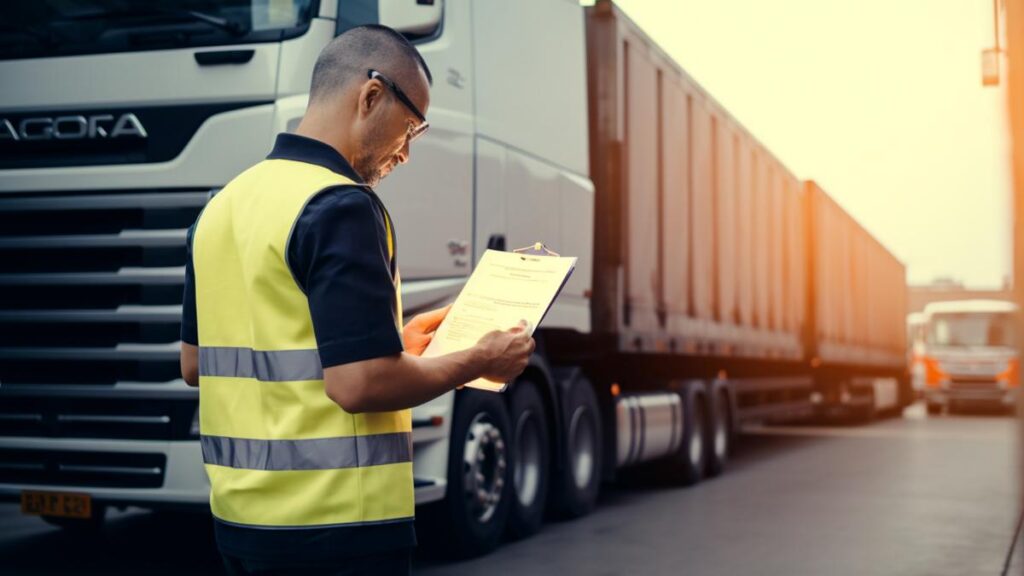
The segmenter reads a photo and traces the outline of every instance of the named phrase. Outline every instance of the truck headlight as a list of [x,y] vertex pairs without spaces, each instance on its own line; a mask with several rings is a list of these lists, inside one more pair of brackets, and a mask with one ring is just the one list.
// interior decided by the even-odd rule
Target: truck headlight
[[1020,372],[1019,359],[1013,358],[1008,361],[1004,371],[1000,373],[996,376],[996,380],[1003,383],[1006,387],[1017,387],[1020,383]]

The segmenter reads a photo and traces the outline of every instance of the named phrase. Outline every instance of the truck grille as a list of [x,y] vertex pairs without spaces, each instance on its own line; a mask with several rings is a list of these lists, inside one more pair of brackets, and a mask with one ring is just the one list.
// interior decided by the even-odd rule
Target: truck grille
[[64,485],[82,487],[157,488],[163,485],[167,457],[162,454],[144,453],[98,453],[69,451],[0,449],[0,484]]
[[950,388],[954,390],[996,390],[1000,387],[993,377],[956,377],[950,381]]
[[113,384],[119,382],[168,382],[179,378],[179,332],[187,231],[209,198],[209,190],[155,190],[149,191],[31,194],[5,194],[0,197],[0,326],[0,383],[8,384]]
[[195,439],[191,432],[191,426],[196,407],[195,399],[131,398],[90,398],[58,396],[9,396],[0,401],[0,436],[167,440]]

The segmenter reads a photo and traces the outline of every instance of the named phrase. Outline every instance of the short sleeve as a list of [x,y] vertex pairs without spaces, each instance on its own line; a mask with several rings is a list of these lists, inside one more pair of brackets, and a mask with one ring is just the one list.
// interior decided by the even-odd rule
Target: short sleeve
[[182,303],[181,340],[186,343],[195,346],[199,346],[196,300],[195,279],[192,247],[195,228],[195,223],[188,230],[186,241],[186,250],[185,277]]
[[339,187],[323,191],[309,202],[297,221],[288,246],[288,263],[299,286],[306,293],[322,365],[327,367],[398,354],[404,349],[397,324],[396,297],[383,216],[370,194],[356,187]]

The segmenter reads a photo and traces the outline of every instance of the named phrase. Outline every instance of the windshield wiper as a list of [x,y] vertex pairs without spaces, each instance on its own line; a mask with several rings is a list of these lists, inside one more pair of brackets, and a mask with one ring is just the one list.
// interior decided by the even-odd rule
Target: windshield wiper
[[80,21],[110,19],[128,19],[157,20],[169,18],[179,20],[188,20],[204,23],[228,32],[233,35],[240,36],[249,33],[249,27],[241,22],[193,10],[172,10],[152,7],[150,8],[134,8],[126,10],[100,11],[67,16],[60,19],[70,21]]

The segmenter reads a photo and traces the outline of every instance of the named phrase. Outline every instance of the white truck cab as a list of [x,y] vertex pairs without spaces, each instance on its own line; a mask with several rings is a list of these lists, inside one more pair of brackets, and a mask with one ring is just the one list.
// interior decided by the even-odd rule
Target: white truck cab
[[961,406],[986,406],[1010,410],[1014,408],[1020,384],[1020,361],[1016,343],[1015,326],[1018,307],[1010,302],[991,300],[965,300],[929,304],[925,309],[925,349],[924,354],[925,382],[924,393],[929,413],[935,414]]
[[[209,490],[198,443],[197,394],[180,380],[178,358],[185,233],[212,193],[269,152],[276,134],[294,129],[304,113],[313,65],[321,49],[337,35],[357,24],[382,23],[399,30],[417,45],[433,73],[429,133],[412,147],[411,159],[378,188],[396,223],[406,316],[452,301],[485,248],[513,248],[539,241],[580,258],[580,265],[544,324],[546,328],[588,332],[594,188],[589,180],[584,15],[578,2],[567,0],[253,0],[140,2],[128,10],[123,2],[31,0],[6,4],[0,39],[0,247],[0,489],[0,498],[15,500],[34,491],[87,494],[96,517],[106,505],[169,506],[207,504]],[[414,410],[415,469],[418,504],[441,500],[446,494],[455,395],[449,394]],[[472,437],[459,438],[469,451],[481,449]]]

